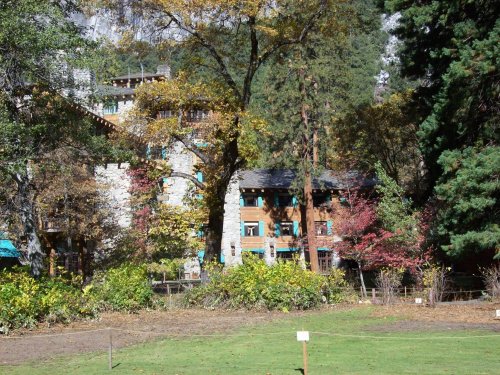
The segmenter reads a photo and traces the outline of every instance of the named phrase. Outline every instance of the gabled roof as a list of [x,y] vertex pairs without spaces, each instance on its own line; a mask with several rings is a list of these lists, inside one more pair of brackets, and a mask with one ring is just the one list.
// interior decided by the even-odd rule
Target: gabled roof
[[134,89],[132,88],[116,86],[106,85],[98,85],[97,87],[96,94],[101,97],[114,96],[134,95]]
[[165,74],[157,73],[148,73],[146,72],[142,73],[138,72],[140,73],[134,73],[120,76],[111,78],[112,81],[121,80],[135,79],[150,78],[160,78],[165,77]]
[[[265,189],[289,189],[296,176],[296,171],[288,169],[256,169],[252,170],[241,171],[239,174],[241,189],[250,189],[254,188]],[[320,176],[313,179],[313,189],[321,189],[332,190],[345,189],[350,186],[365,187],[372,187],[376,183],[375,179],[365,177],[360,173],[356,171],[343,172],[343,173],[330,170],[324,170]]]

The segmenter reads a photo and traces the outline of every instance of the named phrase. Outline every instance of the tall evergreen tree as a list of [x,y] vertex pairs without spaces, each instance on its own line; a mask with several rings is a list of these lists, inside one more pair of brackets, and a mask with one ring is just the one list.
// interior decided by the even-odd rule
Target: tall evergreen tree
[[402,12],[401,25],[396,33],[404,42],[401,54],[403,73],[411,77],[420,79],[422,83],[417,92],[425,100],[427,116],[418,129],[421,148],[440,207],[437,217],[437,233],[435,240],[451,255],[460,255],[476,251],[493,251],[500,248],[499,207],[498,199],[500,190],[499,175],[499,137],[498,126],[500,119],[499,99],[500,95],[499,68],[500,4],[496,1],[418,1],[396,0],[387,2],[392,8]]

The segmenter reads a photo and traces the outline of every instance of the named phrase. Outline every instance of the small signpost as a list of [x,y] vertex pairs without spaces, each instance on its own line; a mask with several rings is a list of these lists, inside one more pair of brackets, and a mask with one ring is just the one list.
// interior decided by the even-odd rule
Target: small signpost
[[495,319],[500,319],[500,310],[498,309],[497,308],[496,313]]
[[423,302],[422,298],[415,298],[415,304],[422,304]]
[[304,375],[308,375],[308,364],[307,347],[307,343],[309,340],[309,331],[297,331],[297,341],[303,343],[303,360],[304,366],[303,364]]

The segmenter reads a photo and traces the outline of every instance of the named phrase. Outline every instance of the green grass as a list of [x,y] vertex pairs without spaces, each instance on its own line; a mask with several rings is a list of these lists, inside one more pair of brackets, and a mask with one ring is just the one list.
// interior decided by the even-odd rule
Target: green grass
[[[118,350],[114,354],[115,374],[202,374],[299,374],[302,367],[302,345],[296,341],[295,331],[305,329],[310,331],[352,335],[376,336],[380,338],[371,338],[323,335],[311,333],[311,340],[308,345],[310,375],[321,374],[498,374],[500,370],[500,336],[486,331],[465,331],[461,330],[396,332],[386,333],[372,329],[377,326],[389,325],[397,319],[370,318],[370,308],[348,311],[313,313],[300,317],[290,317],[268,324],[236,331],[227,336],[164,339]],[[107,353],[95,353],[79,356],[67,357],[39,364],[0,367],[0,374],[107,374]],[[473,336],[490,336],[480,338]]]

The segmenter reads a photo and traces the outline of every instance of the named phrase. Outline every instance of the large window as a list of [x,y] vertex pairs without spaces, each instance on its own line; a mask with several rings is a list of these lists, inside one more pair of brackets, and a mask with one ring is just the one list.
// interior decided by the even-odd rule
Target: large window
[[319,268],[321,273],[328,273],[330,272],[333,265],[333,252],[331,251],[318,251],[318,256]]
[[259,232],[259,223],[257,222],[245,222],[244,225],[244,235],[250,237],[255,237],[260,235]]

